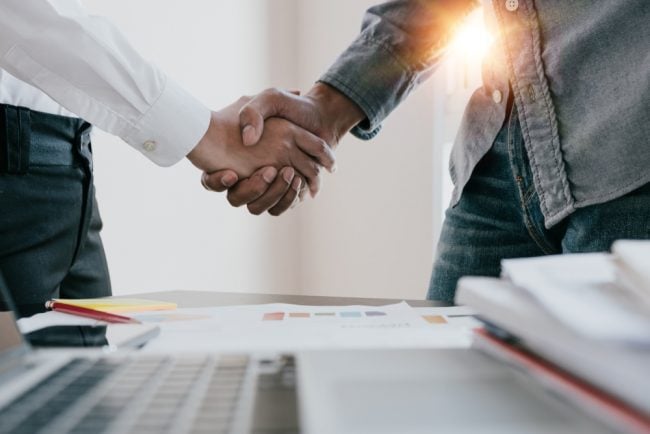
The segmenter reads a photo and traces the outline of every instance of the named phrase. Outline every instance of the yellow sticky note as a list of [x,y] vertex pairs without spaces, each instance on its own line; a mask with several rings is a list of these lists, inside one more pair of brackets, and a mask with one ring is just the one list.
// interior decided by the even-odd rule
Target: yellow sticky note
[[177,304],[169,302],[153,300],[133,298],[97,298],[93,299],[57,299],[56,301],[67,304],[111,313],[128,312],[137,312],[163,310],[172,310],[177,308]]

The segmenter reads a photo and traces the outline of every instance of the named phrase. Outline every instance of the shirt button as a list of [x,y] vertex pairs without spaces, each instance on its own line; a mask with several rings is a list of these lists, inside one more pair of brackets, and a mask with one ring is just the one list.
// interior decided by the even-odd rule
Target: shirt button
[[508,11],[513,12],[517,10],[519,5],[519,1],[517,0],[506,0],[505,2],[505,6]]
[[497,104],[500,104],[502,100],[502,93],[499,89],[493,91],[492,96],[493,101]]
[[145,142],[144,141],[143,146],[144,150],[148,152],[154,152],[157,146],[156,142],[152,140],[149,140]]

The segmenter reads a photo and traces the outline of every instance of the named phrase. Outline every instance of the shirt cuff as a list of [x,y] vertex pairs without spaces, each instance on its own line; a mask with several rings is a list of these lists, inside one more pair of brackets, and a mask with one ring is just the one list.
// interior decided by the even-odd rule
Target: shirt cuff
[[180,161],[195,147],[205,134],[209,127],[211,111],[176,83],[168,79],[164,89],[158,99],[143,116],[122,138],[130,145],[156,164],[165,167],[170,166]]
[[351,130],[352,134],[361,139],[368,140],[377,135],[381,128],[381,123],[392,111],[412,88],[414,75],[408,66],[399,60],[390,48],[380,42],[366,39],[359,39],[352,44],[337,60],[334,65],[318,80],[335,88],[357,104],[366,115],[367,119],[356,126]]

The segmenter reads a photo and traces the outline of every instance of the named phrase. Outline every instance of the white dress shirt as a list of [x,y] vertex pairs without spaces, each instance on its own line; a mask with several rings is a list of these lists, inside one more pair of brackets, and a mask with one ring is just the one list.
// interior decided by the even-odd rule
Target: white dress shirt
[[189,153],[207,131],[211,111],[171,80],[160,70],[139,55],[120,32],[105,18],[89,15],[78,0],[0,0],[0,103],[23,106],[34,110],[63,115],[75,114],[102,129],[121,138],[157,164],[163,166],[173,165]]

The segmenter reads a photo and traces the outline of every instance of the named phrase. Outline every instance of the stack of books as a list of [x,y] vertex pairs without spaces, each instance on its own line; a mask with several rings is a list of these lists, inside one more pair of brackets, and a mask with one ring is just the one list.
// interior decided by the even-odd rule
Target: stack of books
[[534,377],[556,394],[599,419],[617,431],[640,433],[650,433],[650,242],[620,241],[613,246],[612,254],[574,254],[502,261],[502,278],[466,277],[459,281],[456,302],[473,308],[484,325],[475,331],[474,345]]

